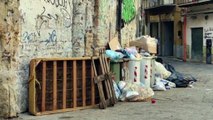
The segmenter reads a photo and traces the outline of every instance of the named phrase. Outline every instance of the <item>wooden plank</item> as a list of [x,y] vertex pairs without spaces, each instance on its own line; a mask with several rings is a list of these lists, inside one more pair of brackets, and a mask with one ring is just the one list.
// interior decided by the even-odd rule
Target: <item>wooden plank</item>
[[113,84],[112,76],[111,76],[109,68],[109,64],[108,64],[106,56],[104,55],[104,51],[101,51],[101,57],[100,57],[103,62],[102,63],[104,68],[102,69],[106,70],[104,72],[107,77],[106,76],[106,80],[105,84],[107,87],[105,88],[109,89],[105,91],[109,92],[109,96],[110,102],[111,100],[110,106],[114,106],[114,105],[116,102],[116,98],[114,89]]
[[108,73],[108,79],[109,83],[108,83],[110,87],[112,97],[112,101],[114,105],[115,104],[117,100],[115,93],[113,84],[112,75],[110,72],[109,62],[108,62],[106,57],[104,54],[103,57],[106,69],[106,73]]
[[[103,88],[103,86],[101,82],[99,82],[98,84],[97,82],[98,89],[100,100],[99,108],[104,109],[107,107],[107,106],[104,93]],[[93,78],[96,79],[98,81],[99,81],[98,78],[98,77]]]
[[[33,59],[31,60],[35,60],[40,61],[38,60],[47,61],[61,61],[65,60],[70,61],[83,60],[89,60],[92,58],[90,57],[73,57],[71,58],[39,58]],[[98,59],[98,57],[93,57],[93,59]]]
[[29,83],[29,111],[31,114],[35,114],[39,111],[38,110],[37,108],[42,106],[38,106],[36,100],[37,95],[36,90],[36,78],[35,80],[36,72],[36,68],[35,70],[36,66],[41,62],[39,60],[39,62],[35,60],[31,60],[30,63],[30,75],[28,83]]
[[60,113],[69,112],[73,111],[86,109],[93,108],[97,107],[97,105],[95,105],[93,106],[79,107],[75,109],[71,108],[70,108],[63,110],[59,109],[55,111],[50,111],[42,112],[44,113],[39,112],[33,115],[39,116],[43,115],[47,115],[55,113]]
[[67,89],[67,61],[63,61],[63,109],[67,108],[66,107],[66,103]]
[[76,108],[77,106],[77,62],[75,59],[73,62],[73,71],[72,69],[73,73],[73,108]]
[[[109,89],[110,91],[108,84],[106,80],[104,80],[104,84],[106,89],[105,88],[106,92],[106,96],[108,96],[105,98],[109,99],[110,98],[110,94]],[[102,71],[102,74],[105,75],[106,71],[105,73],[105,69],[102,56],[101,55],[99,59]]]
[[99,93],[100,101],[99,108],[104,109],[107,107],[106,99],[104,94],[102,82],[100,82],[97,84]]
[[106,56],[104,56],[104,60],[106,65],[106,68],[107,72],[110,72],[110,65],[109,67],[110,61],[109,63]]
[[41,108],[41,112],[44,112],[46,109],[46,104],[45,106],[46,102],[46,62],[43,62],[42,65],[42,99],[41,97],[42,101],[42,102],[41,106],[42,104]]
[[87,106],[86,105],[86,62],[84,59],[82,62],[82,89],[83,95],[82,93],[83,103],[83,107]]
[[53,61],[53,110],[54,112],[57,108],[57,61]]
[[[106,103],[104,94],[103,89],[102,82],[98,82],[100,83],[97,83],[98,89],[100,100],[99,108],[105,109],[106,107]],[[97,72],[94,59],[93,58],[92,56],[92,64],[94,71],[94,76],[95,74],[94,81],[99,81],[97,76]]]
[[91,104],[94,105],[95,105],[95,96],[96,98],[95,93],[95,89],[94,76],[94,70],[92,65],[92,61],[91,63]]
[[113,100],[114,105],[117,101],[117,100],[114,88],[113,83],[112,76],[114,75],[111,73],[109,73],[108,76],[109,81],[112,92],[112,96],[113,98],[112,97]]
[[108,76],[108,72],[107,65],[108,65],[105,60],[105,56],[103,52],[102,50],[101,57],[99,58],[101,58],[103,66],[102,66],[104,70],[105,77],[107,78],[105,78],[106,80],[105,81],[106,91],[109,97],[107,98],[110,99],[111,103],[107,105],[114,105],[114,99],[111,98],[113,98],[113,94],[112,89],[113,89],[115,88],[112,88],[110,82],[109,78],[110,77],[106,77],[107,75]]

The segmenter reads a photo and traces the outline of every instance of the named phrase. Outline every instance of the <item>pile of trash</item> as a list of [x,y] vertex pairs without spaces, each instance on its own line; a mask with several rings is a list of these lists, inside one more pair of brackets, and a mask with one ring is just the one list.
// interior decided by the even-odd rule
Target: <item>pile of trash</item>
[[121,101],[136,102],[138,102],[143,101],[143,102],[151,100],[151,99],[154,95],[154,91],[150,88],[147,88],[140,85],[141,84],[126,82],[124,81],[120,81],[117,86],[115,82],[114,85],[114,86],[117,99]]
[[[123,75],[123,71],[128,71],[132,73],[124,73],[125,75],[129,77],[122,80],[115,80],[118,81],[120,82],[114,82],[114,86],[116,94],[116,97],[121,101],[146,101],[151,99],[154,94],[154,91],[164,91],[179,87],[193,87],[192,84],[197,81],[195,78],[190,75],[187,75],[179,72],[175,70],[175,69],[171,64],[163,63],[162,59],[158,58],[154,55],[157,53],[157,43],[158,43],[157,39],[153,38],[149,36],[142,36],[136,40],[129,43],[131,47],[122,48],[117,40],[112,40],[110,44],[109,42],[110,50],[105,51],[106,55],[113,61],[124,59],[126,58],[130,60],[129,62],[129,66],[124,66],[122,69],[124,70],[121,72]],[[135,63],[136,64],[132,64],[132,63],[138,61],[139,61],[139,66]],[[144,85],[143,81],[150,81]],[[137,77],[140,76],[139,78]]]
[[153,87],[147,87],[142,84],[143,83],[139,84],[132,82],[121,81],[116,84],[116,82],[114,82],[114,87],[116,94],[117,99],[120,101],[127,101],[131,102],[142,101],[150,101],[151,99],[154,95],[154,91],[164,91],[172,89],[172,88],[192,87],[193,83],[197,81],[193,76],[184,74],[176,71],[174,67],[172,65],[165,63],[163,64],[159,62],[155,61],[155,79]]
[[168,80],[175,83],[177,87],[192,87],[192,86],[194,82],[197,82],[197,79],[196,79],[192,76],[188,74],[184,74],[177,71],[175,69],[172,65],[168,64],[165,64],[165,68],[172,73],[167,79]]
[[116,50],[115,51],[113,50],[106,50],[106,55],[112,60],[117,60],[125,58],[128,58],[132,60],[139,59],[141,59],[142,56],[147,56],[145,57],[152,56],[147,52],[146,52],[142,50],[139,54],[138,52],[136,48],[137,47],[128,47],[128,48]]
[[[165,85],[165,89],[163,90],[172,88],[176,87],[178,88],[182,87],[180,88],[187,87],[192,87],[193,83],[198,81],[197,80],[197,78],[196,80],[193,76],[181,73],[175,70],[175,69],[172,65],[167,63],[163,63],[163,61],[161,58],[158,63],[156,60],[155,65],[156,73],[155,80],[156,78],[155,84],[156,86],[160,86],[161,83],[164,83]],[[160,83],[159,84],[159,79],[162,82]]]
[[120,44],[117,39],[112,39],[109,43],[110,50],[106,50],[106,55],[112,59],[112,60],[116,60],[124,58],[135,59],[139,59],[143,56],[146,57],[153,56],[150,54],[156,54],[157,52],[157,39],[151,37],[147,35],[140,37],[133,41],[132,41],[128,44],[131,46],[129,47],[122,48]]

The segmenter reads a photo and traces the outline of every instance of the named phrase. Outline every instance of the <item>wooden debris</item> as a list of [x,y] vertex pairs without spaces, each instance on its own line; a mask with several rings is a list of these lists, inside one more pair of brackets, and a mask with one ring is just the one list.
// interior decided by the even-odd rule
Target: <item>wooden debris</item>
[[[71,111],[80,109],[84,109],[94,107],[96,107],[99,103],[98,89],[95,87],[94,74],[93,63],[92,65],[91,57],[85,57],[81,58],[40,58],[31,60],[30,69],[29,92],[29,112],[34,115],[42,115],[61,112]],[[94,60],[99,67],[99,58],[94,56]],[[110,102],[106,101],[105,106]],[[97,78],[100,79],[102,78]],[[104,88],[99,88],[102,89]]]
[[97,73],[96,67],[93,57],[92,60],[93,66],[96,78],[95,76],[95,83],[97,84],[100,98],[100,101],[99,108],[104,109],[109,106],[114,106],[114,104],[115,104],[117,100],[115,94],[114,88],[113,85],[112,74],[109,69],[109,63],[103,52],[105,51],[101,50],[100,51],[100,55],[99,60],[101,69],[101,73],[103,74],[99,75]]

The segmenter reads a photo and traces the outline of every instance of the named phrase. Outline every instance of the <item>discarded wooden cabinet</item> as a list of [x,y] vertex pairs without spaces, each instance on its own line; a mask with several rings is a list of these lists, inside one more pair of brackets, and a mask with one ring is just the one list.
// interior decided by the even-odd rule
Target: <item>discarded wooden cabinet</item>
[[[84,58],[58,59],[33,59],[30,64],[30,69],[29,92],[29,112],[34,115],[41,115],[69,111],[94,107],[99,103],[99,97],[97,87],[94,83],[94,71],[90,57],[82,57]],[[95,58],[95,62],[100,65],[98,58]]]

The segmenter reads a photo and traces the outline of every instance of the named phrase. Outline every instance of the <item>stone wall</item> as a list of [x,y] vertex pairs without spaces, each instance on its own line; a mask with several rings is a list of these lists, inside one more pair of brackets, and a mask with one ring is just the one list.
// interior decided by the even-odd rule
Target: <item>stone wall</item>
[[17,61],[16,57],[18,46],[19,41],[18,37],[19,31],[19,13],[18,9],[19,3],[17,0],[1,0],[0,3],[0,17],[0,67],[0,102],[0,116],[9,117],[15,117],[17,112],[19,111],[17,104],[17,95],[16,88],[15,88],[17,76],[15,75],[15,71],[17,67],[16,61]]
[[94,6],[94,0],[73,0],[74,12],[73,13],[73,32],[72,30],[73,38],[73,43],[72,41],[73,49],[73,56],[84,56],[85,54],[85,50],[81,48],[85,48],[85,33],[88,31],[92,31],[93,29],[93,24]]
[[111,39],[116,36],[116,19],[117,5],[117,0],[94,0],[96,1],[95,8],[95,31],[94,29],[95,37],[95,41],[96,41],[95,45],[101,47],[106,46],[110,39]]

